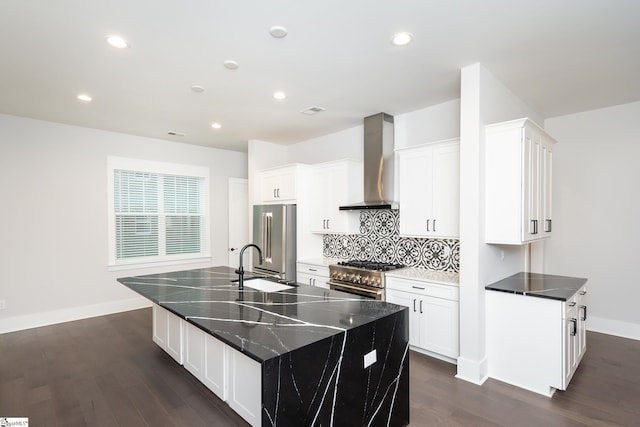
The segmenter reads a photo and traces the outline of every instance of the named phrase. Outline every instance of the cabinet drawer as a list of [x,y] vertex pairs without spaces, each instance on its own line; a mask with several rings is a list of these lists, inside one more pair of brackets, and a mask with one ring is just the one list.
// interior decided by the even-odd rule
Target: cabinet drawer
[[321,276],[329,278],[329,268],[326,266],[320,266],[312,264],[308,264],[298,263],[297,266],[297,273],[303,273]]
[[457,301],[459,300],[459,290],[457,286],[452,286],[421,281],[413,280],[408,280],[392,277],[386,277],[386,287],[389,289],[393,289],[417,294],[425,296],[450,300]]

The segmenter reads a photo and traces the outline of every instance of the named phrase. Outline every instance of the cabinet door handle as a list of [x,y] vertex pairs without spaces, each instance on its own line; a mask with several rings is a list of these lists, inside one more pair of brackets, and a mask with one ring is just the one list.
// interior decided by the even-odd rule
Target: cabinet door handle
[[413,299],[413,311],[416,312],[416,299]]
[[277,197],[280,198],[280,190],[278,187],[277,192]]
[[579,293],[580,295],[584,295],[588,292],[586,291],[580,291]]
[[423,290],[426,288],[416,286],[412,286],[413,289]]
[[576,302],[570,302],[567,304],[571,307],[575,306],[576,304]]
[[318,270],[310,268],[307,270],[315,272]]
[[587,307],[586,305],[582,305],[578,307],[583,310],[583,317],[581,319],[582,321],[586,321],[587,319]]
[[420,310],[421,315],[423,312],[423,307],[422,309],[423,302],[424,301],[420,300],[420,305],[419,303]]
[[327,219],[326,222],[327,225],[327,229],[330,229],[329,221],[331,220]]
[[552,230],[552,220],[550,219],[546,219],[546,227],[545,232],[551,232]]
[[573,318],[571,318],[570,321],[572,325],[571,337],[572,336],[576,336],[577,334],[577,319]]
[[276,191],[275,187],[273,190],[273,197],[276,198],[277,198]]
[[430,231],[429,228],[429,224],[430,220],[428,218],[427,220],[427,231],[429,232]]
[[312,280],[314,279],[310,278],[309,279],[309,285],[312,286],[313,285]]
[[530,220],[530,234],[537,234],[538,232],[538,220]]
[[436,232],[436,219],[433,219],[433,232]]

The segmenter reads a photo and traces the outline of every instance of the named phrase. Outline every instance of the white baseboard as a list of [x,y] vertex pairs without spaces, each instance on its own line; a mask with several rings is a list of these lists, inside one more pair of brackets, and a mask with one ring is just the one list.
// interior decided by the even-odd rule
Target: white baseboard
[[589,316],[586,323],[587,330],[597,332],[638,340],[640,340],[640,324],[631,323],[591,316]]
[[411,345],[410,348],[413,351],[424,355],[444,361],[453,364],[457,364],[457,359],[446,356],[436,353]]
[[150,307],[152,302],[142,297],[136,297],[128,299],[113,301],[103,303],[37,313],[0,319],[0,334],[28,329],[60,323],[88,318],[142,308]]
[[455,377],[478,385],[482,385],[488,377],[488,360],[486,357],[480,361],[473,360],[462,357],[457,358],[457,373]]

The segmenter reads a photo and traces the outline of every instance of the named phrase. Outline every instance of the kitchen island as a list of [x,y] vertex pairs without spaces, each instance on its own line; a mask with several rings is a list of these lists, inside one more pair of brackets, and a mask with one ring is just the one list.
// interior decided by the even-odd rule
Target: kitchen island
[[[364,299],[348,294],[299,284],[277,292],[265,292],[251,288],[251,275],[246,273],[244,290],[238,290],[234,268],[216,267],[124,278],[117,280],[154,303],[154,341],[162,345],[162,339],[156,340],[156,314],[166,312],[170,319],[177,319],[174,329],[181,338],[166,351],[187,368],[190,352],[201,352],[201,375],[197,369],[189,370],[207,385],[206,363],[225,370],[221,386],[209,387],[252,425],[312,426],[333,425],[406,426],[409,420],[408,310],[404,307],[379,301]],[[202,333],[213,347],[225,347],[223,352],[202,352],[200,346],[189,343],[188,336],[194,336],[193,331]],[[241,400],[257,389],[256,405]]]

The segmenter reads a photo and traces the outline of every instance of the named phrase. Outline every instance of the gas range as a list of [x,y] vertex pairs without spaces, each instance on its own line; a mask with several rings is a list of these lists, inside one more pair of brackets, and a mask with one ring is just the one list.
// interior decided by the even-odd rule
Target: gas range
[[368,261],[345,261],[329,266],[330,278],[329,282],[330,288],[363,296],[374,299],[381,300],[385,300],[385,272],[406,267],[404,265],[374,262]]

